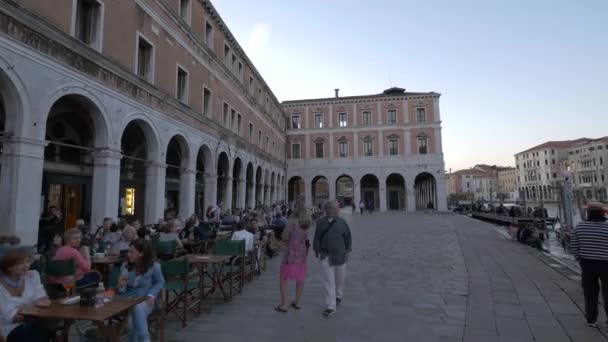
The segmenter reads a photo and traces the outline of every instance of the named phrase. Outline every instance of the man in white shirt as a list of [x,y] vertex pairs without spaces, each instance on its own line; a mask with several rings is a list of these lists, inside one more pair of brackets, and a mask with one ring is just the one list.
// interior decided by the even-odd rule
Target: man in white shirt
[[246,230],[246,226],[244,221],[240,221],[237,225],[238,230],[233,233],[231,240],[236,241],[241,240],[245,240],[245,252],[248,254],[252,252],[253,252],[254,246],[254,240],[255,236],[251,233]]

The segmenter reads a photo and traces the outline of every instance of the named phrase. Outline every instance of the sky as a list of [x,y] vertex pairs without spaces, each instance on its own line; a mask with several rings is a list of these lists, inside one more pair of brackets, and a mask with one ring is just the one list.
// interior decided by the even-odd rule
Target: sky
[[440,0],[380,0],[376,1],[346,0],[262,0],[254,1],[216,0],[212,3],[279,101],[334,96],[333,88],[340,88],[340,96],[376,94],[394,85],[416,92],[434,91],[442,94],[440,102],[444,156],[447,171],[468,168],[480,163],[514,166],[514,154],[547,141],[608,136],[608,0],[563,1],[559,0]]

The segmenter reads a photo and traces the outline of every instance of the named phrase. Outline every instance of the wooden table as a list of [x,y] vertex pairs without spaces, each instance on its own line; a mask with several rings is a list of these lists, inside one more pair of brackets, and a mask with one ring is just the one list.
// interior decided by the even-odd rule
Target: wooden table
[[[194,265],[199,269],[200,275],[200,282],[199,287],[201,298],[199,298],[199,313],[201,310],[202,299],[205,298],[216,289],[220,290],[225,301],[230,299],[223,286],[222,278],[223,268],[224,264],[231,259],[231,256],[225,255],[201,254],[195,255],[194,253],[186,256],[189,263]],[[211,282],[210,290],[205,293],[205,287],[204,280],[206,276]],[[208,265],[217,265],[219,266],[210,271]]]
[[64,305],[59,302],[62,300],[52,301],[50,307],[45,308],[34,306],[26,306],[21,309],[22,316],[49,319],[60,319],[64,321],[64,341],[68,340],[70,326],[74,320],[85,320],[92,321],[99,330],[101,334],[113,342],[118,342],[125,330],[128,319],[123,319],[118,328],[110,326],[106,326],[104,322],[120,314],[126,314],[136,305],[145,301],[147,297],[143,296],[129,299],[115,297],[103,306],[98,308],[94,307],[82,307],[78,305]]
[[94,268],[98,269],[102,275],[103,279],[107,287],[110,281],[110,272],[111,266],[117,263],[125,262],[126,258],[125,257],[117,256],[103,256],[105,257],[98,258],[92,257],[91,262]]

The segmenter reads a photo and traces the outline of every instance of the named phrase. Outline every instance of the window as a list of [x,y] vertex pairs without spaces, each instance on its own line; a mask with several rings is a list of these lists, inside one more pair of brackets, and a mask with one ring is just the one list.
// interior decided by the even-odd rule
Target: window
[[249,91],[252,96],[254,92],[254,81],[253,77],[250,77],[249,80]]
[[389,155],[394,156],[394,155],[398,155],[398,140],[394,138],[390,138],[392,139],[389,139]]
[[262,132],[260,129],[258,132],[258,144],[261,148],[262,140]]
[[78,0],[76,4],[76,14],[73,33],[76,38],[86,44],[98,50],[101,50],[101,41],[102,31],[101,27],[103,23],[102,6],[100,2],[96,0]]
[[254,133],[253,123],[249,123],[249,141],[252,142],[253,142],[253,131]]
[[426,122],[426,117],[425,108],[416,108],[416,122],[418,123],[422,123]]
[[603,165],[603,157],[600,157],[599,160],[599,164],[602,165]]
[[315,116],[315,128],[323,128],[323,114],[321,113],[316,113]]
[[177,89],[176,91],[177,99],[182,102],[186,104],[187,104],[188,100],[188,75],[187,71],[182,68],[178,66],[177,69]]
[[373,156],[373,141],[371,140],[364,140],[364,156]]
[[555,165],[555,159],[552,159],[552,165]]
[[418,149],[418,153],[421,154],[427,154],[428,152],[427,146],[428,144],[428,137],[425,135],[419,135],[417,138]]
[[212,109],[211,101],[212,99],[211,92],[207,87],[203,87],[203,108],[202,106],[204,116],[210,116],[211,114],[211,107]]
[[363,125],[371,125],[371,112],[367,111],[364,111],[363,114],[363,121],[362,119]]
[[346,140],[342,140],[340,141],[339,142],[339,157],[344,158],[348,156],[348,145]]
[[317,141],[319,142],[315,142],[315,154],[316,158],[324,158],[323,154],[323,150],[324,144],[322,141]]
[[228,104],[224,103],[223,110],[223,125],[224,127],[228,127],[229,112],[229,108]]
[[179,12],[179,16],[189,25],[190,25],[190,0],[180,0]]
[[242,80],[243,72],[243,64],[240,62],[238,62],[238,75]]
[[230,59],[230,47],[226,44],[225,43],[224,50],[224,61],[226,65],[229,65]]
[[205,27],[205,43],[209,48],[213,50],[213,26],[207,20]]
[[292,159],[300,159],[300,144],[298,143],[293,143],[292,146],[292,151],[291,155]]
[[347,119],[347,113],[339,113],[339,127],[347,127],[348,124]]
[[269,138],[267,135],[266,137],[265,149],[268,153],[269,147]]
[[397,123],[397,119],[396,110],[388,110],[388,123],[391,124],[395,124]]
[[242,115],[240,114],[238,114],[237,121],[237,134],[241,135],[242,133]]
[[136,67],[138,76],[143,78],[147,80],[148,82],[153,83],[154,69],[154,48],[152,44],[147,41],[144,37],[138,34],[137,61]]
[[548,161],[549,160],[545,159],[545,165],[548,165]]
[[300,123],[300,115],[292,115],[291,118],[291,128],[294,129],[299,129],[301,128]]
[[231,108],[230,126],[230,130],[233,131],[235,130],[236,120],[236,112],[234,108]]
[[270,102],[268,97],[266,97],[266,112],[269,112],[270,110]]

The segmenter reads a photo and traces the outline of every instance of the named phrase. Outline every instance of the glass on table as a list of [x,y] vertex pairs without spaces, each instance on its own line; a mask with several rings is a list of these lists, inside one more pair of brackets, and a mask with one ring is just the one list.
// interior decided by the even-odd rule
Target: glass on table
[[66,290],[67,294],[67,298],[68,298],[72,297],[74,288],[75,288],[75,284],[74,277],[72,276],[70,276],[66,278],[62,284],[63,288]]

